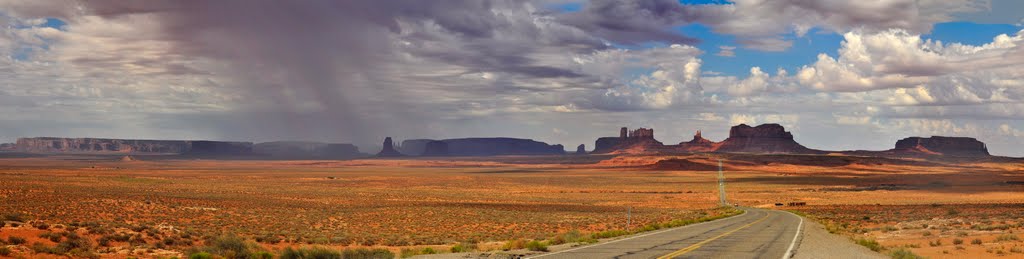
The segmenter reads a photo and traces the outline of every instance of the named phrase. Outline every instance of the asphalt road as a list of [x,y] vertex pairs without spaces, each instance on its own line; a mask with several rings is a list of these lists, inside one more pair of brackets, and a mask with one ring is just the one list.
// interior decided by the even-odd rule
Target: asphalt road
[[550,253],[537,255],[529,258],[553,259],[560,258],[769,258],[776,259],[789,257],[799,241],[798,234],[803,224],[802,218],[787,212],[749,208],[743,208],[747,213],[729,218],[643,234],[632,237]]

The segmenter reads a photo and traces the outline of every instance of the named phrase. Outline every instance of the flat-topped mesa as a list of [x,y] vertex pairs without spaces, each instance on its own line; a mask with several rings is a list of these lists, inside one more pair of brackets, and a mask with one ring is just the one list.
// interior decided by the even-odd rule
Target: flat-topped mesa
[[404,156],[403,154],[396,150],[393,141],[391,137],[386,137],[383,143],[382,150],[375,156],[380,157],[400,157]]
[[805,147],[794,141],[793,136],[790,132],[785,131],[784,127],[778,124],[763,124],[756,127],[752,127],[745,124],[740,124],[731,128],[729,138],[720,143],[718,147],[715,151],[720,152],[761,153],[821,153],[821,151],[812,150]]
[[12,143],[0,143],[0,151],[12,151],[16,150],[16,144]]
[[298,141],[276,141],[260,143],[254,145],[254,153],[277,158],[311,158],[344,159],[368,156],[366,154],[361,153],[355,145],[342,143],[329,143]]
[[989,156],[986,144],[973,138],[967,137],[955,137],[933,136],[928,138],[918,137],[910,137],[902,139],[897,142],[893,151],[900,152],[918,152],[928,154],[958,156]]
[[181,154],[211,156],[222,156],[251,155],[254,145],[250,142],[206,141],[180,140],[144,140],[122,139],[80,138],[69,138],[40,137],[36,138],[19,138],[14,147],[15,151],[35,153],[139,153],[162,154]]
[[467,138],[436,140],[428,139],[415,139],[403,141],[400,149],[402,153],[410,155],[435,156],[489,156],[512,155],[557,155],[566,154],[563,145],[552,145],[530,139],[508,138],[496,137],[498,138]]

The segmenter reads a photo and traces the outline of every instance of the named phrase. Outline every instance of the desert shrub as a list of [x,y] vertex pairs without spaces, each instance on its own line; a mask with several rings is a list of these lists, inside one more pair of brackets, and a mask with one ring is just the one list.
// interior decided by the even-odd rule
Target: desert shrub
[[453,253],[459,253],[466,252],[470,250],[469,248],[460,243],[454,245],[448,250]]
[[976,238],[971,241],[971,244],[980,245],[983,243],[982,240]]
[[109,236],[101,236],[101,237],[97,239],[97,244],[100,246],[105,246],[103,247],[109,246],[111,241],[111,237]]
[[216,258],[211,254],[206,252],[200,252],[189,255],[188,259],[212,259]]
[[54,248],[39,242],[34,242],[30,247],[31,250],[36,253],[56,253]]
[[903,249],[901,249],[903,248],[892,251],[890,254],[891,258],[896,259],[922,259],[925,258],[915,254],[909,250]]
[[415,249],[405,248],[404,248],[400,250],[400,257],[402,258],[406,258],[414,256],[419,254],[419,251]]
[[968,233],[964,231],[957,231],[955,235],[959,237],[964,237],[968,236]]
[[616,237],[625,235],[629,234],[629,233],[623,230],[608,230],[606,231],[598,232],[593,234],[592,237],[596,239],[607,238]]
[[10,213],[4,215],[3,218],[6,221],[24,222],[28,220],[28,216],[22,213]]
[[929,242],[929,246],[935,247],[937,246],[941,246],[942,244],[941,239],[938,239],[933,242]]
[[10,255],[12,251],[9,248],[5,247],[0,247],[0,256],[8,256]]
[[131,236],[130,236],[126,234],[114,234],[116,235],[111,235],[110,237],[113,241],[122,242],[126,242],[130,240]]
[[279,257],[281,259],[342,259],[342,254],[338,251],[322,247],[302,248],[295,249],[288,247],[283,251]]
[[870,239],[865,238],[861,238],[856,240],[857,244],[868,248],[872,250],[877,252],[883,250],[883,248],[877,241]]
[[526,248],[527,241],[522,239],[517,239],[515,240],[511,240],[507,242],[506,243],[502,248],[502,250],[508,251],[509,250],[513,250]]
[[552,245],[556,245],[570,243],[575,243],[583,241],[583,236],[579,231],[573,230],[573,231],[562,233],[557,235],[551,239],[550,244]]
[[374,249],[358,248],[356,249],[347,249],[342,252],[342,258],[349,259],[390,259],[395,257],[395,254],[389,250],[385,249]]
[[8,243],[15,245],[20,245],[25,243],[26,241],[26,239],[21,237],[13,236],[9,236],[8,239]]
[[545,252],[548,251],[548,247],[546,243],[540,241],[534,240],[527,243],[526,248],[531,251],[541,251]]
[[998,236],[997,235],[996,241],[1000,242],[1005,241],[1019,241],[1021,240],[1019,236],[1011,234],[1003,234]]
[[954,238],[956,239],[953,239],[952,243],[955,245],[959,245],[963,244],[963,240],[958,238]]
[[260,258],[265,253],[260,253],[258,245],[252,242],[248,242],[239,237],[231,235],[233,236],[224,236],[213,238],[207,241],[206,246],[192,249],[189,254],[191,259],[194,254],[204,253],[215,256],[219,256],[229,259],[239,259]]
[[1022,247],[1015,246],[1011,248],[1010,247],[1010,252],[1013,253],[1024,253],[1024,249],[1020,248]]
[[39,235],[40,239],[41,238],[47,239],[55,243],[56,243],[60,242],[62,238],[63,238],[61,234],[56,233],[52,232],[45,232]]
[[922,236],[932,236],[933,234],[933,233],[929,231],[926,231],[922,233]]
[[50,225],[44,222],[35,222],[31,225],[34,227],[41,230],[46,230],[50,228]]

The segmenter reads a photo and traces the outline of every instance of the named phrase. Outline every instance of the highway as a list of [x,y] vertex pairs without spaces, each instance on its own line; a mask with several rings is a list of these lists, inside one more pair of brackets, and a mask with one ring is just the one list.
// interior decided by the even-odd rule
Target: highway
[[746,213],[728,218],[670,229],[656,231],[616,240],[528,257],[543,259],[572,258],[745,258],[789,258],[799,242],[799,234],[804,219],[788,212],[750,208],[742,208]]

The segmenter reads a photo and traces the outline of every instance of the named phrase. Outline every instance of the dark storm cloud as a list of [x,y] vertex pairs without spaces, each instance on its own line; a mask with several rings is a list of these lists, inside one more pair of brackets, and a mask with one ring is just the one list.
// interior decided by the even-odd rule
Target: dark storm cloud
[[606,39],[623,44],[635,44],[653,41],[671,43],[690,44],[698,42],[697,38],[688,37],[677,32],[671,31],[671,27],[693,22],[699,15],[675,0],[651,0],[629,1],[599,0],[589,2],[582,11],[563,14],[560,18],[564,22],[578,27]]

